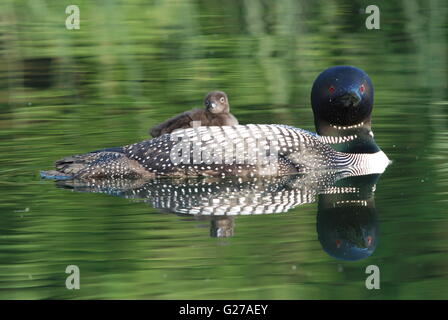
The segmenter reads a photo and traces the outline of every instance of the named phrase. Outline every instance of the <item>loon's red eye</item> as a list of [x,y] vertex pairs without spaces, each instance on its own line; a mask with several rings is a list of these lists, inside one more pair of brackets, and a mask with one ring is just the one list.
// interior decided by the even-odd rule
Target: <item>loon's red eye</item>
[[364,84],[362,84],[359,89],[362,94],[365,90],[365,88]]
[[331,94],[334,93],[335,89],[335,87],[334,86],[330,86],[329,89],[328,89]]

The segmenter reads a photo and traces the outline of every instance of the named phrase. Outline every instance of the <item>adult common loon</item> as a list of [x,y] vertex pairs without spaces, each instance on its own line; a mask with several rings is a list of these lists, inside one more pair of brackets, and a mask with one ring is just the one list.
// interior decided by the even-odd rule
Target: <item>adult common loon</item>
[[143,178],[151,178],[161,176],[177,177],[182,176],[252,176],[263,175],[278,176],[301,173],[313,170],[349,171],[353,174],[363,175],[383,172],[389,163],[389,159],[375,143],[371,129],[371,113],[373,105],[373,86],[367,74],[360,69],[350,66],[336,66],[323,71],[314,82],[311,94],[311,99],[317,134],[305,130],[283,125],[243,125],[216,127],[202,127],[178,130],[160,137],[125,146],[94,151],[89,153],[67,157],[56,162],[56,170],[41,173],[42,177],[58,179]]
[[207,94],[204,99],[204,109],[195,109],[182,113],[159,124],[150,129],[150,134],[155,138],[160,136],[166,133],[170,133],[177,129],[193,128],[196,122],[200,126],[228,126],[239,125],[238,121],[230,112],[230,108],[228,98],[225,92],[219,91],[212,91]]

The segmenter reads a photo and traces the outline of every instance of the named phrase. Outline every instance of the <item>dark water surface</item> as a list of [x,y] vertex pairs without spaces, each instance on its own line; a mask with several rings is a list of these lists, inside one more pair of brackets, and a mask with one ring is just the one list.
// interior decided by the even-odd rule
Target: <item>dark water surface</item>
[[[448,8],[446,1],[409,1],[381,3],[381,30],[367,30],[364,25],[366,1],[301,2],[295,1],[144,1],[76,2],[81,10],[81,30],[70,31],[65,28],[65,3],[58,1],[3,1],[0,8],[0,299],[98,298],[197,299],[411,299],[448,298],[448,162],[447,26]],[[314,131],[309,95],[313,79],[324,69],[337,63],[359,66],[369,74],[375,87],[373,129],[377,142],[393,162],[378,180],[367,184],[377,190],[365,193],[366,209],[327,213],[323,208],[334,200],[315,194],[307,201],[272,214],[246,214],[216,219],[166,211],[166,201],[145,201],[138,197],[122,198],[101,193],[81,192],[82,186],[63,186],[40,179],[38,171],[51,168],[53,161],[67,155],[127,144],[148,138],[148,128],[172,115],[200,105],[205,92],[218,88],[228,93],[233,114],[243,123],[282,123]],[[346,236],[375,242],[370,256],[356,261],[344,261],[327,253],[322,235],[344,228],[354,234]],[[260,182],[265,195],[296,195],[305,184]],[[81,290],[71,291],[65,288],[65,267],[76,264],[81,270]],[[381,290],[367,290],[365,268],[376,264],[381,270]],[[359,228],[335,221],[346,214],[354,215]],[[203,195],[223,200],[231,196],[206,190]],[[187,198],[197,204],[202,194],[192,190]],[[251,186],[238,186],[238,192],[252,192]]]

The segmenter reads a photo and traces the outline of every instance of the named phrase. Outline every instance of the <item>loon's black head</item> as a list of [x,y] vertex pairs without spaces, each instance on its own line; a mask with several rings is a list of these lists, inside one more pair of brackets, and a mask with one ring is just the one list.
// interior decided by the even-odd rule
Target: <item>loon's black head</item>
[[226,93],[221,91],[213,91],[209,93],[208,93],[204,99],[204,105],[207,111],[211,112],[212,113],[228,113],[230,110],[228,99]]
[[354,261],[367,258],[372,255],[376,248],[378,243],[378,223],[376,217],[376,209],[371,207],[353,204],[352,205],[340,204],[345,206],[339,208],[336,203],[334,208],[329,208],[325,209],[319,208],[317,218],[317,229],[318,237],[324,251],[334,258],[341,260]]
[[311,94],[311,101],[315,119],[316,128],[319,134],[325,124],[348,127],[358,125],[362,123],[370,123],[370,117],[373,105],[373,87],[369,76],[363,71],[355,67],[349,66],[336,66],[327,69],[320,74],[314,82]]

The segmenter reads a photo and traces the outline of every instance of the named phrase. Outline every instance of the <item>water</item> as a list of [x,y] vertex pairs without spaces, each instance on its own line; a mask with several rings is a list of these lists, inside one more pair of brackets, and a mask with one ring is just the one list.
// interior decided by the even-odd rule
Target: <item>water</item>
[[[413,1],[381,4],[381,30],[365,30],[363,9],[368,3],[364,1],[306,2],[286,1],[256,1],[232,2],[223,6],[221,1],[119,1],[96,4],[89,1],[78,1],[81,11],[81,30],[65,30],[65,5],[57,1],[6,1],[0,5],[0,264],[0,298],[15,299],[87,298],[206,299],[385,299],[448,298],[447,215],[448,174],[447,83],[447,4],[443,1]],[[39,170],[51,168],[53,161],[67,155],[127,144],[148,138],[148,128],[174,114],[200,105],[205,92],[218,88],[228,93],[232,111],[242,123],[282,123],[314,131],[309,99],[312,82],[319,72],[334,64],[351,64],[363,69],[371,76],[375,89],[373,128],[377,142],[393,162],[378,180],[374,194],[367,194],[369,212],[358,212],[368,220],[360,223],[377,241],[371,255],[361,260],[348,261],[337,259],[327,253],[319,240],[322,209],[318,196],[283,213],[236,216],[217,220],[167,212],[151,202],[71,189],[40,179]],[[381,290],[366,290],[366,268],[376,264],[381,270]],[[66,290],[67,265],[78,265],[81,273],[81,290]],[[230,237],[215,237],[219,227]],[[330,219],[326,227],[339,225]]]

